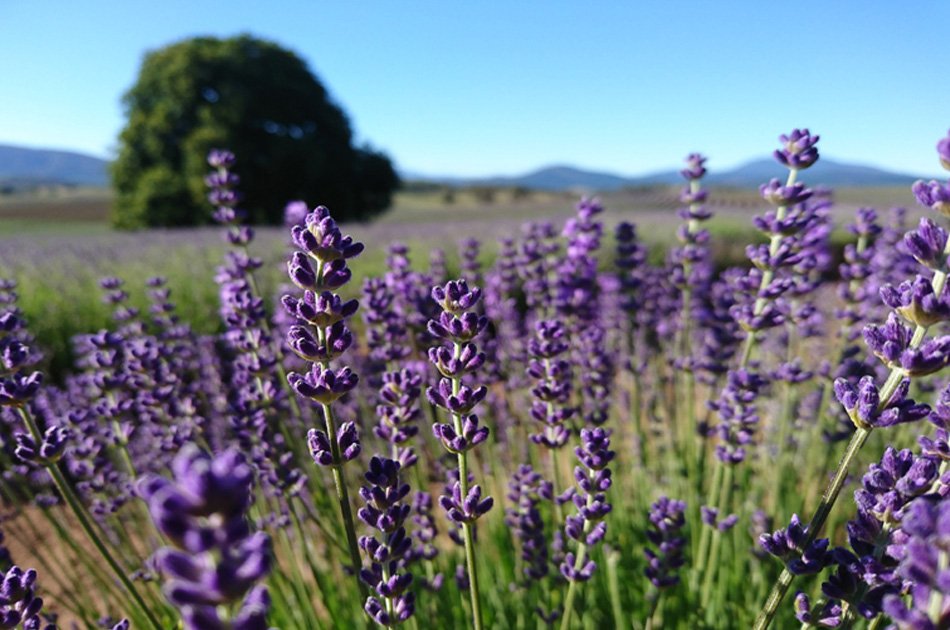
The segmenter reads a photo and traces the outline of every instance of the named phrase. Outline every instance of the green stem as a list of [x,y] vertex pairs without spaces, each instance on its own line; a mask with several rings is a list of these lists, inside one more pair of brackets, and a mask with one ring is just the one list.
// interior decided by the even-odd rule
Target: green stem
[[649,598],[649,602],[650,606],[645,625],[645,630],[652,630],[654,627],[656,615],[659,609],[659,604],[662,592],[657,589],[653,589]]
[[[561,626],[561,630],[567,630],[570,620],[577,588],[577,580],[571,579],[569,582],[568,592],[566,598]],[[587,552],[587,545],[583,542],[579,542],[577,549],[577,554],[574,565],[574,574],[584,566]],[[582,531],[581,539],[585,539],[591,528],[591,521],[585,519]],[[587,507],[590,508],[594,500],[593,495],[589,494],[587,498]],[[592,472],[588,474],[588,479],[592,482],[595,475]]]
[[[462,525],[472,613],[473,627],[477,630],[482,630],[482,617],[479,594],[479,588],[475,555],[473,523],[464,522]],[[464,500],[468,493],[468,454],[466,450],[457,454],[460,490],[461,496]],[[452,417],[455,431],[459,435],[463,434],[462,422],[460,414],[452,413]],[[452,390],[454,395],[458,395],[461,385],[461,377],[452,377]],[[457,360],[461,355],[461,346],[460,342],[454,342],[454,355]]]
[[[717,528],[712,534],[712,546],[705,567],[704,580],[701,595],[701,603],[704,608],[708,606],[715,574],[717,570],[723,535]],[[734,468],[734,465],[725,465],[725,473],[722,477],[723,481],[723,485],[722,489],[723,497],[720,504],[724,506],[729,504],[732,492]],[[711,525],[707,527],[711,530]]]
[[608,580],[608,586],[614,623],[615,628],[623,628],[628,626],[624,617],[620,597],[620,591],[617,567],[621,557],[620,553],[616,551],[611,551],[607,556],[606,565]]
[[[85,509],[63,476],[57,464],[50,464],[46,467],[60,493],[72,510],[84,531],[115,575],[129,593],[142,613],[156,630],[162,630],[162,626],[148,607],[133,583],[105,545],[86,513]],[[37,444],[42,444],[42,436],[36,423],[29,411],[24,407],[19,407],[18,411]]]
[[[706,571],[706,559],[708,552],[709,541],[712,534],[712,527],[708,526],[703,526],[700,536],[699,546],[696,555],[698,573],[701,575]],[[721,494],[721,487],[723,474],[724,464],[717,458],[715,462],[714,474],[710,487],[710,497],[717,505]]]
[[[560,626],[560,630],[568,630],[573,610],[574,601],[577,589],[577,580],[571,579],[569,583],[567,594],[565,600],[562,622]],[[579,543],[574,568],[575,571],[580,570],[586,557],[586,543]],[[585,522],[585,532],[587,528]]]
[[332,471],[339,507],[346,535],[348,549],[354,575],[357,580],[362,602],[368,597],[368,591],[359,576],[359,571],[362,566],[347,486],[343,474],[341,456],[337,439],[336,424],[332,409],[329,404],[322,404],[328,440],[330,444],[333,460]]
[[[814,541],[830,513],[843,485],[852,461],[866,441],[871,432],[871,428],[858,428],[854,434],[840,462],[830,483],[822,497],[815,514],[807,527],[805,540],[801,548],[806,548]],[[766,630],[777,613],[779,606],[787,593],[794,576],[786,566],[780,575],[753,626],[754,630]]]

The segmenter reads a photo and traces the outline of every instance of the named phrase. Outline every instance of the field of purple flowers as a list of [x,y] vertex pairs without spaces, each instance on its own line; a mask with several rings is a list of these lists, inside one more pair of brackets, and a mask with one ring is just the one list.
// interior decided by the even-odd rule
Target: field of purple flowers
[[[132,285],[118,265],[98,281],[113,318],[108,328],[71,334],[68,366],[36,342],[43,318],[26,319],[18,303],[57,289],[0,282],[0,517],[0,628],[78,628],[236,630],[370,627],[507,628],[950,628],[950,387],[940,373],[950,361],[948,273],[950,183],[917,182],[912,191],[927,215],[914,226],[903,209],[859,208],[849,220],[842,263],[833,255],[831,195],[806,185],[808,170],[819,158],[818,135],[794,129],[775,151],[777,178],[761,185],[762,212],[752,222],[760,234],[739,266],[714,265],[713,202],[704,186],[705,158],[687,157],[676,242],[662,261],[649,256],[634,224],[620,221],[607,234],[601,202],[585,198],[562,226],[540,220],[500,234],[492,262],[485,265],[487,242],[463,239],[455,273],[444,250],[413,251],[398,242],[373,252],[335,223],[330,210],[291,202],[279,245],[286,265],[275,281],[240,216],[240,162],[225,150],[210,153],[209,198],[227,247],[202,249],[215,272],[216,294],[198,295],[219,325],[208,327],[177,307],[163,268],[176,262],[156,255],[146,286]],[[939,162],[950,171],[950,135],[937,144]],[[375,256],[378,275],[358,269]],[[0,261],[21,259],[9,244]],[[59,366],[54,380],[39,367]]]

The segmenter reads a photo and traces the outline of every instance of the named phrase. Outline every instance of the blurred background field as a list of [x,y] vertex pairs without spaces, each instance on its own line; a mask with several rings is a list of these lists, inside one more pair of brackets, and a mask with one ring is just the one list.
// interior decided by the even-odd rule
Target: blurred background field
[[[48,367],[55,378],[64,373],[74,360],[69,342],[76,333],[108,327],[111,310],[101,302],[97,281],[104,276],[119,275],[128,282],[134,304],[145,306],[144,285],[149,276],[166,276],[183,316],[200,333],[219,331],[218,298],[214,276],[227,248],[217,228],[152,229],[128,232],[113,230],[109,224],[111,193],[101,188],[52,187],[0,196],[0,266],[21,285],[21,305],[41,345],[48,350]],[[386,247],[394,240],[409,245],[414,266],[425,268],[430,248],[443,248],[450,270],[457,269],[459,239],[474,236],[485,244],[481,253],[486,264],[494,258],[499,237],[517,233],[526,221],[550,220],[558,226],[573,213],[580,191],[544,191],[498,187],[488,199],[485,190],[410,183],[394,196],[394,207],[370,224],[351,224],[346,227],[368,247],[354,270],[357,288],[363,275],[379,275],[383,270]],[[675,238],[678,187],[650,185],[599,194],[606,207],[605,224],[610,227],[622,220],[635,222],[654,262],[660,262]],[[723,187],[711,191],[710,202],[716,217],[709,223],[717,266],[746,265],[745,246],[761,238],[751,225],[751,217],[763,208],[756,190]],[[917,213],[907,186],[843,188],[835,191],[834,222],[842,226],[859,206],[872,206],[881,210],[902,205]],[[266,262],[260,278],[266,295],[273,296],[284,277],[282,254],[286,236],[283,227],[260,227],[252,250]],[[839,251],[848,236],[839,229],[834,237]]]

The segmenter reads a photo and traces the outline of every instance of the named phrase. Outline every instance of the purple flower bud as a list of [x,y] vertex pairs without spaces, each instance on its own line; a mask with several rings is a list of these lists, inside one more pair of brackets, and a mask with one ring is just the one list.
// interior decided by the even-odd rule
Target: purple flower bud
[[813,193],[811,189],[806,188],[804,184],[800,183],[796,183],[790,186],[785,186],[777,179],[771,179],[769,183],[760,186],[760,193],[764,200],[769,203],[776,206],[793,206],[803,202],[811,197]]
[[920,181],[913,183],[912,190],[919,204],[938,212],[946,216],[950,216],[950,184],[945,184],[932,180],[928,182]]
[[27,375],[20,373],[14,373],[12,376],[0,379],[0,406],[23,407],[33,399],[38,391],[43,379],[41,372],[33,372]]
[[430,387],[426,389],[427,398],[431,403],[453,413],[460,415],[470,414],[474,407],[486,397],[488,389],[484,386],[472,389],[465,385],[457,386],[457,392],[453,393],[453,380],[446,378],[441,378],[437,388]]
[[686,180],[696,179],[700,179],[707,173],[704,165],[707,160],[707,158],[698,153],[690,153],[686,159],[687,167],[679,172]]
[[944,291],[940,296],[935,295],[930,279],[918,275],[913,282],[908,281],[902,282],[898,287],[888,284],[883,286],[880,290],[880,294],[883,301],[887,306],[895,310],[909,322],[926,328],[939,322],[950,320],[950,299]]
[[313,363],[309,372],[302,376],[294,372],[288,373],[288,382],[299,395],[321,404],[330,404],[348,392],[355,388],[359,380],[357,375],[351,371],[349,367],[344,367],[336,371],[329,368],[325,368],[319,363]]
[[570,552],[565,555],[564,560],[559,567],[562,576],[569,581],[584,582],[590,580],[597,566],[593,560],[587,558],[580,563],[580,568],[577,568],[578,563],[574,553]]
[[47,467],[55,464],[63,455],[71,433],[67,427],[58,426],[51,426],[44,432],[42,440],[38,446],[32,436],[22,433],[15,434],[17,445],[15,449],[15,456],[24,462],[39,466]]
[[944,251],[947,241],[947,232],[928,217],[922,217],[917,229],[909,232],[904,237],[904,242],[911,254],[922,264],[932,269],[942,269],[945,263],[946,258]]
[[784,145],[782,149],[776,150],[774,154],[777,161],[790,169],[806,169],[815,163],[819,158],[818,150],[815,146],[820,137],[816,135],[811,135],[808,129],[794,129],[789,135],[782,134],[779,138],[780,142]]
[[465,497],[461,497],[461,485],[456,481],[451,488],[451,495],[444,495],[440,497],[440,504],[446,512],[449,519],[457,523],[472,523],[489,511],[493,505],[493,500],[490,496],[482,499],[482,492],[480,486],[474,485],[469,488]]
[[214,168],[225,168],[225,169],[233,167],[236,162],[235,155],[230,151],[222,149],[212,149],[207,156],[207,160],[209,165]]
[[306,216],[304,226],[296,225],[292,228],[292,238],[295,245],[316,260],[326,263],[333,261],[348,259],[359,255],[363,250],[363,244],[354,242],[350,236],[343,236],[326,207],[319,206]]
[[432,298],[445,312],[457,315],[472,309],[481,300],[481,290],[476,287],[470,289],[464,279],[447,282],[444,286],[437,286],[432,288]]
[[[207,628],[217,619],[216,607],[241,601],[246,596],[256,592],[253,587],[270,571],[270,538],[263,532],[251,533],[246,516],[251,500],[252,470],[235,449],[212,457],[189,443],[179,452],[172,464],[175,481],[149,475],[138,482],[138,493],[147,501],[150,513],[158,529],[179,549],[163,548],[156,555],[156,565],[168,580],[165,586],[165,594],[172,603],[182,609],[184,618],[200,618],[208,621]],[[258,594],[253,597],[258,601],[262,597]]]

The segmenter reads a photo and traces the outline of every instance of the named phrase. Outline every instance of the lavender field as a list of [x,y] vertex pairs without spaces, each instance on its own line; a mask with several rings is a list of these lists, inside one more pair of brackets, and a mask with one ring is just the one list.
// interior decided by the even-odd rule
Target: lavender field
[[[755,194],[706,188],[706,158],[687,156],[679,190],[627,190],[579,200],[558,192],[446,206],[436,195],[405,197],[376,223],[337,225],[332,208],[291,201],[282,228],[254,228],[241,224],[241,157],[219,149],[208,155],[209,212],[219,227],[115,233],[97,226],[96,209],[89,202],[72,218],[89,229],[56,228],[54,209],[39,230],[15,203],[0,208],[0,331],[0,571],[0,628],[222,629],[411,628],[950,628],[950,400],[947,272],[950,182],[917,182],[911,190],[833,191],[810,185],[808,168],[820,160],[819,136],[798,128],[778,139],[774,177]],[[950,135],[939,140],[934,160],[950,171]]]

